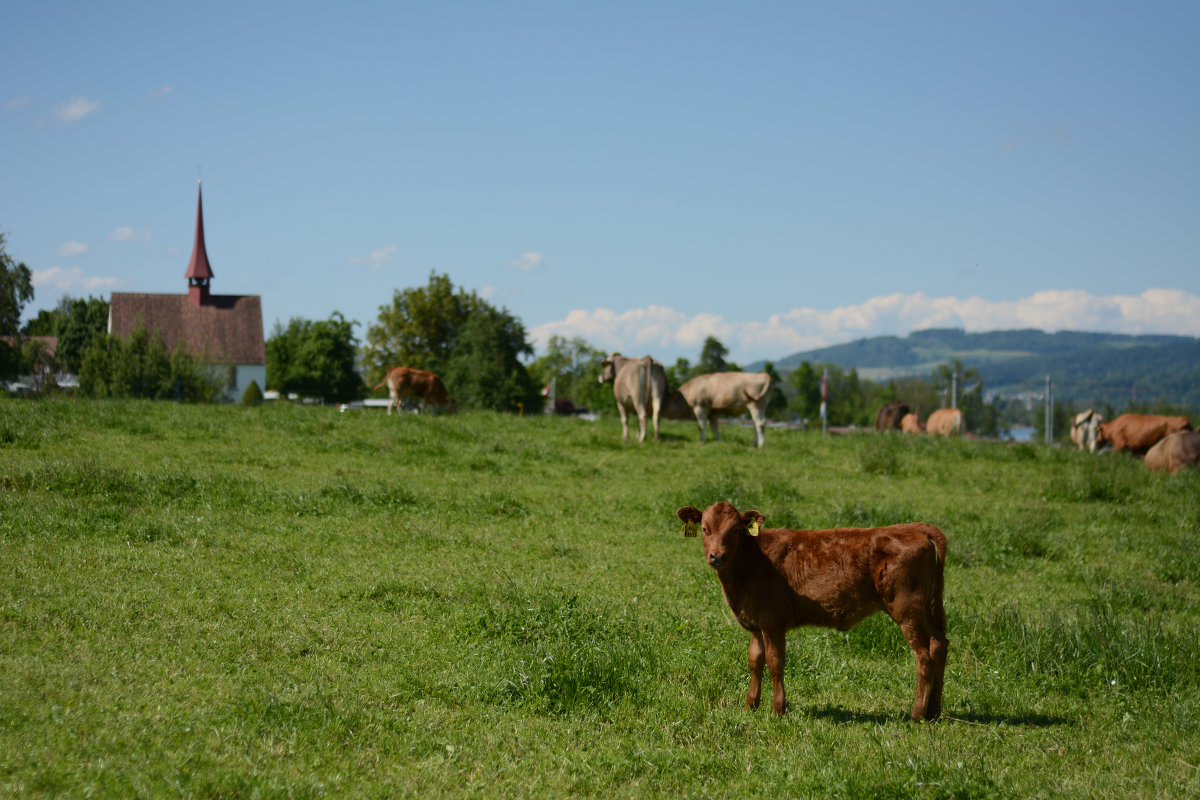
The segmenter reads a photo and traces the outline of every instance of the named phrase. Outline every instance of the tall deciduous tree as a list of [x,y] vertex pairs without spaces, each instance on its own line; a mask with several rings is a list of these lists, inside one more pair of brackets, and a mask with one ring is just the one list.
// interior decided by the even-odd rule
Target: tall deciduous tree
[[20,316],[24,305],[34,297],[31,271],[27,265],[16,262],[6,251],[6,236],[0,230],[0,335],[15,336],[19,331]]
[[541,395],[519,358],[523,355],[532,355],[534,349],[528,344],[523,324],[506,312],[483,304],[472,312],[458,333],[454,349],[449,358],[444,375],[444,380],[452,396],[460,407],[512,412],[522,409],[532,411],[540,407]]
[[352,331],[353,323],[335,311],[327,321],[313,321],[297,318],[290,320],[286,329],[277,323],[267,345],[267,385],[284,393],[293,393],[338,402],[343,402],[360,398],[366,392],[362,380],[355,367],[357,340]]
[[[0,231],[0,336],[16,336],[19,332],[20,315],[25,304],[34,297],[31,270],[23,263],[17,263],[7,252],[5,245],[5,235]],[[19,343],[15,341],[11,345],[0,340],[0,376],[8,377],[16,375],[20,370],[22,359],[22,351]]]
[[444,371],[462,328],[468,319],[484,302],[474,293],[460,289],[456,291],[448,276],[431,273],[428,286],[395,291],[391,304],[380,307],[378,321],[368,328],[362,359],[369,385],[377,384],[393,366],[405,366],[428,370],[440,374]]

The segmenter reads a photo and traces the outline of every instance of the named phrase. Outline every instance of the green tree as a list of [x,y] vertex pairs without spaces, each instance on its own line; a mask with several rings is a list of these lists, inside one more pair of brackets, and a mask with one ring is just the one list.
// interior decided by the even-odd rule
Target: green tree
[[82,358],[79,375],[79,390],[82,395],[94,397],[131,397],[153,399],[178,399],[201,402],[211,402],[219,397],[225,381],[206,366],[180,342],[169,356],[160,335],[152,336],[140,325],[126,338],[104,335],[94,338]]
[[[0,230],[0,336],[15,337],[19,334],[19,323],[23,306],[34,297],[31,269],[23,263],[18,263],[8,254],[5,246],[6,240],[4,233]],[[11,344],[0,339],[0,377],[13,377],[20,372],[22,364],[22,348],[15,339]]]
[[[73,299],[64,297],[62,301],[69,301],[65,315],[60,318],[57,334],[59,339],[56,357],[61,367],[68,372],[78,373],[81,367],[84,354],[95,338],[106,334],[109,314],[109,302],[101,298]],[[64,308],[64,304],[60,301],[60,313]]]
[[707,336],[702,348],[696,374],[705,374],[728,371],[741,371],[738,366],[725,360],[729,350],[719,340],[712,336]]
[[496,309],[481,302],[457,333],[455,347],[448,360],[443,377],[449,392],[459,407],[514,412],[520,409],[531,412],[540,408],[541,395],[520,359],[521,355],[532,355],[534,349],[528,343],[523,325],[506,311]]
[[821,375],[809,361],[803,361],[798,368],[789,374],[788,379],[796,391],[796,395],[793,399],[793,406],[796,412],[803,418],[811,421],[818,419],[821,399]]
[[390,305],[380,306],[378,322],[368,328],[362,359],[370,386],[378,383],[393,366],[408,366],[442,374],[454,349],[461,330],[474,311],[486,304],[474,293],[460,289],[456,291],[448,276],[431,273],[428,286],[395,291]]
[[34,297],[31,271],[27,265],[16,262],[6,251],[6,236],[0,230],[0,336],[16,336],[19,332],[20,317],[24,305]]
[[267,385],[284,393],[294,393],[335,402],[344,402],[361,398],[366,389],[355,365],[357,341],[353,334],[353,324],[336,311],[325,321],[311,321],[299,318],[291,319],[286,329],[277,322],[267,345]]
[[587,341],[580,337],[569,339],[555,335],[548,341],[546,354],[529,364],[529,372],[536,385],[547,386],[555,381],[557,401],[569,400],[575,406],[581,408],[599,408],[607,405],[607,400],[611,398],[611,389],[598,381],[602,362],[607,357],[604,352],[591,346]]
[[767,362],[763,371],[769,375],[771,379],[770,397],[766,411],[768,417],[772,419],[780,419],[788,415],[789,400],[784,390],[785,383],[776,370],[772,362]]

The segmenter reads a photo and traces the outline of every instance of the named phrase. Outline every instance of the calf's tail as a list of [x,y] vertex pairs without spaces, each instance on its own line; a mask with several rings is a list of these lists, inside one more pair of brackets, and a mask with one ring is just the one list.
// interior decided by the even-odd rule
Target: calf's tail
[[944,569],[947,551],[947,540],[939,529],[932,526],[928,533],[929,539],[935,550],[935,564],[930,613],[933,621],[943,636],[945,636],[946,628],[944,601]]

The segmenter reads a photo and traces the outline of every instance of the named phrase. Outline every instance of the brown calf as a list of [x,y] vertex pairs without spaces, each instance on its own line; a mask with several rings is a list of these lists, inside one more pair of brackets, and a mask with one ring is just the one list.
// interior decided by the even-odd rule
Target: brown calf
[[1115,451],[1128,450],[1137,455],[1143,455],[1156,443],[1171,433],[1192,428],[1189,418],[1185,416],[1168,417],[1164,416],[1127,413],[1121,415],[1110,421],[1101,422],[1097,434],[1097,444],[1110,443]]
[[892,401],[880,407],[875,420],[875,431],[892,430],[900,430],[903,418],[911,412],[907,405],[899,401]]
[[405,396],[421,400],[421,413],[425,410],[427,403],[437,405],[451,413],[456,412],[456,406],[450,397],[440,377],[434,373],[409,367],[395,367],[389,371],[384,381],[374,387],[375,391],[386,384],[389,389],[390,401],[387,414],[391,415],[393,407],[399,412],[401,408],[401,401]]
[[916,656],[917,690],[911,717],[918,721],[935,719],[941,714],[944,673],[948,644],[943,603],[943,574],[947,543],[941,531],[932,525],[915,523],[868,529],[796,530],[759,528],[765,518],[757,511],[738,512],[730,503],[718,502],[702,512],[688,505],[675,512],[684,523],[685,535],[694,536],[697,523],[703,528],[702,543],[707,563],[715,569],[727,603],[738,623],[752,635],[749,647],[750,686],[745,704],[754,709],[760,702],[763,664],[768,666],[773,686],[773,712],[782,715],[785,710],[784,671],[786,630],[807,624],[845,631],[882,609],[898,624]]

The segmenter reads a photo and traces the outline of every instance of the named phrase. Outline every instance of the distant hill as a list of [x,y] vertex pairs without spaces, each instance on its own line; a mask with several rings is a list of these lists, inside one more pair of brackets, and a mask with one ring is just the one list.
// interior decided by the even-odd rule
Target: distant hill
[[[1048,374],[1054,382],[1057,397],[1077,404],[1127,406],[1136,387],[1138,402],[1164,399],[1175,404],[1200,408],[1200,339],[1178,336],[1108,334],[1064,331],[1052,334],[1033,329],[970,333],[960,329],[929,329],[911,333],[908,337],[882,336],[790,355],[772,363],[784,375],[804,362],[837,364],[845,369],[856,368],[860,376],[877,382],[908,375],[927,375],[939,365],[957,358],[964,366],[978,369],[987,391],[1010,395],[1040,391]],[[765,362],[757,362],[746,369],[761,369]]]

